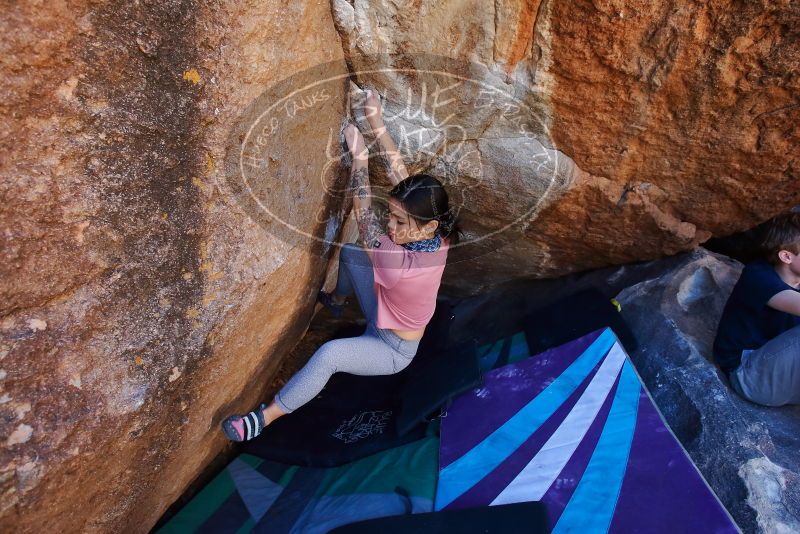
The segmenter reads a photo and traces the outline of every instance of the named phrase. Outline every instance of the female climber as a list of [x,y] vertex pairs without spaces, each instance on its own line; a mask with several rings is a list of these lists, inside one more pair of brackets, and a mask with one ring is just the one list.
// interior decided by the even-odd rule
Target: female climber
[[223,431],[233,442],[254,439],[274,420],[297,409],[314,398],[335,372],[344,372],[359,375],[384,375],[397,373],[409,365],[416,353],[426,325],[432,317],[449,246],[458,242],[460,232],[445,189],[437,179],[425,174],[409,176],[395,143],[384,125],[380,100],[374,92],[367,91],[364,107],[365,114],[378,144],[393,188],[389,192],[387,234],[383,229],[373,208],[368,173],[368,151],[361,133],[351,122],[345,129],[345,138],[352,161],[350,184],[361,246],[350,243],[343,246],[340,254],[337,284],[333,293],[319,292],[318,300],[336,315],[340,315],[346,297],[354,292],[368,323],[365,332],[359,337],[332,340],[322,345],[303,368],[286,383],[269,405],[262,403],[257,409],[242,416],[232,415],[222,422]]

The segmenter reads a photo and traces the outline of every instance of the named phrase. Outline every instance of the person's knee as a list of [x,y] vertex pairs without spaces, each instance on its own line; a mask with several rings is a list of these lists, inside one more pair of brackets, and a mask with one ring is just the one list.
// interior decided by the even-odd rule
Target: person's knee
[[332,344],[329,342],[322,345],[316,352],[312,358],[314,366],[327,373],[333,374],[337,368],[337,352]]

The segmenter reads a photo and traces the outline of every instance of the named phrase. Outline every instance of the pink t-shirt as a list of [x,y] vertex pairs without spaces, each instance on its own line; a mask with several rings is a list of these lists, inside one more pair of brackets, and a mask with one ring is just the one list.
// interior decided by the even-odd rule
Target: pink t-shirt
[[413,330],[421,328],[429,322],[434,312],[437,295],[446,261],[449,244],[447,239],[443,239],[439,249],[433,252],[411,251],[395,243],[386,234],[379,237],[380,247],[373,249],[373,266],[377,304],[377,314],[376,327],[384,329]]

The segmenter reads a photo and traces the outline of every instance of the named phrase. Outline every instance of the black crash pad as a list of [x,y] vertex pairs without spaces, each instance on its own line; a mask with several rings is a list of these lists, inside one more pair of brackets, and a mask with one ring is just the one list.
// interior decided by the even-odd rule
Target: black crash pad
[[453,533],[466,534],[534,534],[551,532],[548,525],[546,507],[540,502],[524,502],[504,505],[385,517],[348,524],[331,530],[328,534],[405,534],[409,533],[420,534],[449,534]]
[[637,343],[634,335],[611,300],[598,289],[591,288],[574,293],[529,314],[523,320],[526,341],[531,355],[538,354],[552,348],[562,345],[589,333],[610,326],[624,347],[630,352],[636,351]]
[[452,317],[450,306],[440,300],[416,355],[407,368],[397,374],[381,376],[358,376],[345,373],[335,373],[317,397],[294,412],[275,421],[256,438],[243,444],[242,451],[268,460],[310,467],[330,467],[342,464],[422,438],[427,429],[426,418],[434,414],[453,397],[480,383],[477,348],[474,340],[454,345],[448,343],[449,324]]

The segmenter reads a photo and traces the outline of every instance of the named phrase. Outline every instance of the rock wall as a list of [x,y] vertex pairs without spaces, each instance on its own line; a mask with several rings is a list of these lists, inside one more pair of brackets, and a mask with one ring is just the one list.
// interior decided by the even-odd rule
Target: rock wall
[[[222,417],[256,404],[284,355],[304,333],[326,265],[322,254],[312,246],[299,247],[280,239],[248,214],[231,189],[223,171],[228,134],[243,110],[272,83],[307,67],[341,58],[341,47],[327,3],[139,2],[20,3],[6,7],[2,20],[4,71],[1,88],[0,222],[0,520],[4,532],[41,532],[47,524],[65,532],[145,532],[227,442],[218,427]],[[307,163],[323,166],[329,126],[338,129],[344,107],[343,90],[318,109],[313,127],[282,131],[288,142],[274,149],[273,159],[288,168]],[[313,215],[324,206],[320,182],[297,180],[287,184],[287,200],[316,236],[325,231]]]
[[[428,169],[447,179],[460,206],[471,247],[455,254],[443,287],[467,294],[520,275],[547,276],[664,255],[691,248],[708,237],[746,228],[798,202],[797,154],[799,11],[797,3],[754,1],[740,3],[602,2],[419,0],[406,5],[385,1],[278,2],[143,0],[136,2],[19,3],[8,7],[1,22],[4,74],[0,84],[0,281],[0,522],[11,531],[34,532],[51,523],[66,531],[145,531],[226,442],[217,427],[223,415],[255,405],[284,355],[304,332],[332,248],[319,241],[285,236],[336,237],[341,227],[341,198],[330,194],[339,179],[337,132],[347,106],[346,75],[362,86],[373,85],[386,95],[392,133],[409,141],[401,146],[413,171]],[[402,113],[409,94],[418,102],[428,74],[412,72],[428,66],[449,67],[449,75],[494,88],[489,96],[465,83],[440,112],[455,112],[456,127],[448,131],[440,117]],[[264,143],[246,127],[260,121],[266,87],[311,87],[323,76],[330,82],[310,100],[285,101],[283,112],[295,120],[276,125]],[[254,181],[237,181],[232,148],[247,138],[261,149],[252,156]],[[457,143],[443,142],[442,131],[457,133]]]
[[[469,133],[463,138],[475,147],[485,180],[466,212],[465,225],[476,238],[513,223],[489,248],[499,252],[483,256],[475,251],[465,255],[471,260],[448,272],[446,283],[450,289],[473,293],[498,281],[526,274],[545,276],[658,257],[690,249],[712,236],[746,229],[796,204],[800,194],[797,153],[800,111],[798,64],[800,41],[794,29],[800,24],[800,8],[792,2],[749,1],[736,4],[715,1],[691,4],[671,1],[587,1],[569,2],[502,0],[487,2],[456,0],[412,2],[333,0],[334,13],[350,66],[363,85],[372,85],[389,94],[389,108],[402,107],[408,90],[419,95],[425,79],[375,72],[374,54],[391,54],[390,67],[425,67],[421,54],[440,54],[487,66],[487,72],[467,72],[471,79],[499,78],[492,86],[513,92],[536,119],[535,140],[556,152],[567,168],[557,174],[523,157],[540,151],[527,136],[508,128],[497,134],[497,127],[509,116],[502,104],[480,107],[457,118]],[[508,198],[525,199],[534,197],[538,205],[520,222]],[[509,191],[505,197],[499,195],[491,174],[498,173]],[[410,123],[436,131],[436,125],[415,116]],[[463,98],[450,107],[470,106]],[[400,123],[393,130],[402,137]]]

